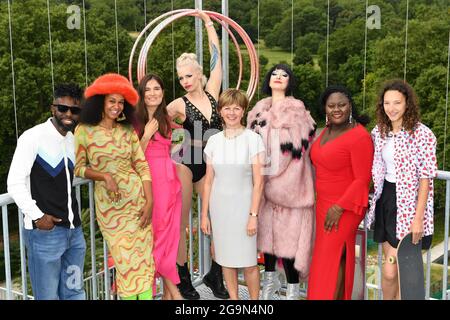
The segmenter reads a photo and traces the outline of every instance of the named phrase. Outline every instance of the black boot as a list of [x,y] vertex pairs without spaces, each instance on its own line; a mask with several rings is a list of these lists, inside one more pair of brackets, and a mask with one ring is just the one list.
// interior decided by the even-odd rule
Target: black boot
[[219,265],[213,260],[212,259],[212,263],[210,271],[203,277],[203,283],[212,290],[213,293],[215,297],[222,299],[228,299],[229,295],[225,287],[223,282],[222,267]]
[[191,278],[188,267],[186,262],[183,267],[177,264],[178,273],[180,278],[180,282],[177,286],[180,293],[184,299],[189,300],[196,300],[200,299],[200,295],[199,294],[192,285]]

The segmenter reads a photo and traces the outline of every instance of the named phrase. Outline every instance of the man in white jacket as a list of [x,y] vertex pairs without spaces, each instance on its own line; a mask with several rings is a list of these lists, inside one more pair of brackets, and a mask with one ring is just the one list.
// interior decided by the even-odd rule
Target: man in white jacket
[[83,288],[83,269],[86,246],[81,226],[81,221],[78,211],[78,204],[72,186],[75,159],[73,130],[77,124],[81,110],[79,106],[83,91],[76,85],[70,84],[61,84],[56,87],[51,107],[52,117],[45,122],[28,129],[19,137],[7,180],[8,192],[24,215],[24,236],[28,259],[28,265],[34,298],[38,300],[85,300],[85,292]]

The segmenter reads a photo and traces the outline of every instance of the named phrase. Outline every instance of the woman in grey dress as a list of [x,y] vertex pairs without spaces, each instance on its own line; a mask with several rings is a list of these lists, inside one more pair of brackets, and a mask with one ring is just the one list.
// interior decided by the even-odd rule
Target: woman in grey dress
[[[244,277],[249,291],[250,299],[255,300],[259,298],[260,283],[256,244],[257,220],[260,200],[263,188],[262,167],[264,160],[264,144],[260,136],[242,125],[242,119],[248,106],[248,100],[245,94],[235,89],[228,89],[220,96],[218,109],[224,123],[224,130],[210,137],[204,151],[207,165],[203,195],[204,202],[202,207],[201,220],[201,230],[208,235],[212,233],[216,260],[222,267],[226,285],[232,300],[238,300],[238,268],[244,268]],[[208,218],[208,208],[211,214]]]

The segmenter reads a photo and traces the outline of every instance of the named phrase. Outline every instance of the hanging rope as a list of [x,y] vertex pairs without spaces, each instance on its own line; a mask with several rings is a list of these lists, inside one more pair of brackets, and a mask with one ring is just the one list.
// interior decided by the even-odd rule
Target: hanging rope
[[50,61],[51,72],[52,88],[53,96],[54,94],[54,86],[55,88],[54,81],[54,71],[53,67],[52,48],[52,42],[51,29],[50,10],[49,0],[47,0],[47,4],[48,22],[49,42]]
[[293,69],[294,65],[294,60],[293,62],[294,57],[294,53],[293,55],[294,49],[294,0],[292,0],[291,3],[291,69]]
[[448,109],[449,88],[450,67],[450,31],[449,33],[448,56],[447,72],[446,89],[446,105],[445,110],[444,139],[444,148],[443,163],[442,170],[445,171],[446,157],[446,150],[447,130]]
[[[174,39],[174,23],[172,23],[171,26],[172,47],[172,80],[173,98],[171,99],[175,100],[175,72],[176,74],[175,65],[175,58]],[[174,10],[174,4],[173,0],[171,0],[171,8],[173,12]]]
[[85,4],[85,0],[83,0],[83,17],[84,35],[84,42],[85,60],[85,86],[87,89],[88,85],[88,66],[87,53],[87,49],[86,30],[86,18],[85,11],[86,13]]
[[147,24],[147,15],[146,2],[148,1],[144,0],[143,1],[144,17],[144,29]]
[[365,111],[366,99],[366,76],[367,56],[367,38],[368,30],[367,26],[368,12],[367,13],[368,5],[368,0],[366,0],[365,7],[365,13],[366,11],[365,18],[365,24],[364,22],[365,27],[365,31],[364,48],[364,56],[363,77],[363,106],[362,110],[363,112]]
[[[257,5],[257,50],[258,62],[259,64],[260,54],[260,0],[258,0]],[[260,91],[258,88],[257,92],[257,96],[258,102],[260,99]],[[259,79],[257,79],[258,84],[259,83]]]
[[329,29],[330,11],[330,1],[328,0],[327,2],[328,7],[327,12],[327,32],[326,49],[326,87],[328,87],[328,64],[329,46]]
[[406,3],[407,3],[406,12],[405,32],[405,38],[404,63],[404,81],[406,81],[406,77],[407,59],[407,54],[408,36],[408,28],[409,10],[409,0],[407,0]]
[[18,140],[18,131],[17,110],[16,98],[15,87],[15,77],[14,66],[13,47],[12,30],[12,26],[11,9],[10,0],[8,0],[8,7],[9,27],[10,48],[11,66],[12,83],[13,95],[13,100],[14,112],[15,126],[16,140]]
[[117,2],[118,1],[114,0],[115,18],[115,23],[116,41],[116,46],[117,64],[117,73],[121,74],[120,73],[120,69],[119,54],[119,49],[118,32],[118,27],[117,10]]

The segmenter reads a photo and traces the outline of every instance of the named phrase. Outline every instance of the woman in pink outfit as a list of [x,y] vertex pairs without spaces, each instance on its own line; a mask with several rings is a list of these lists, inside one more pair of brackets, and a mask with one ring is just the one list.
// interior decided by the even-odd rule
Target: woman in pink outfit
[[142,148],[149,165],[154,172],[152,176],[152,184],[154,199],[152,218],[152,223],[154,235],[154,243],[153,254],[156,270],[155,277],[162,277],[164,291],[163,300],[181,300],[182,298],[176,286],[180,281],[176,266],[176,262],[180,232],[182,198],[180,181],[177,176],[175,162],[170,158],[171,136],[171,123],[167,113],[164,97],[164,88],[162,80],[157,75],[147,74],[140,82],[138,90],[140,98],[136,110],[136,127]]

